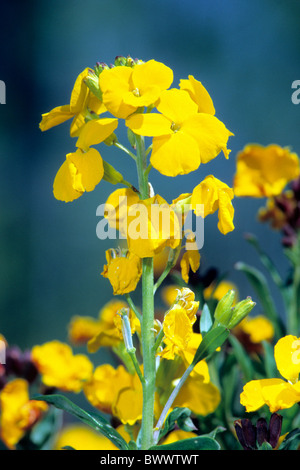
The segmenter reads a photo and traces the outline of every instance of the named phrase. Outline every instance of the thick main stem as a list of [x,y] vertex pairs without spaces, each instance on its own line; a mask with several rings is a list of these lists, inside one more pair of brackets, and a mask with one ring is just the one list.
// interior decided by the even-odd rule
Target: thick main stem
[[[156,374],[155,367],[155,356],[154,345],[155,339],[153,327],[154,325],[154,296],[153,292],[154,286],[154,281],[153,258],[144,258],[142,262],[143,271],[142,272],[142,312],[141,333],[143,357],[143,371],[144,375],[143,388],[143,404],[141,434],[141,449],[145,450],[149,448],[153,443],[154,407],[155,383]],[[141,199],[145,199],[149,197],[148,179],[146,156],[144,141],[142,137],[136,136],[137,159],[136,160],[139,184],[139,190]]]

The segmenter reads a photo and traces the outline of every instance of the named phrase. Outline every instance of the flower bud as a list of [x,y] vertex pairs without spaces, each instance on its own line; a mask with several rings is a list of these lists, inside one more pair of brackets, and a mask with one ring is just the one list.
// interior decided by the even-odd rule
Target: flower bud
[[123,177],[121,173],[117,171],[114,167],[105,161],[103,161],[104,173],[103,180],[104,180],[112,184],[116,184],[124,182],[123,181]]
[[229,290],[219,301],[216,307],[214,315],[215,321],[217,323],[226,327],[228,327],[228,323],[230,322],[232,315],[232,305],[234,301],[235,297],[236,294],[234,290]]
[[239,302],[234,308],[231,314],[231,317],[229,322],[227,325],[228,328],[231,329],[235,327],[239,323],[248,315],[256,304],[256,303],[252,301],[251,297],[247,297],[246,299]]

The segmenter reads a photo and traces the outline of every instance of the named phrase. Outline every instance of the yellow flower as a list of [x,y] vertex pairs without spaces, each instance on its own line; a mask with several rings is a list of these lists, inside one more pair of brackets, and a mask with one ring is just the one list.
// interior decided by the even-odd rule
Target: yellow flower
[[299,159],[296,153],[290,152],[289,148],[284,148],[274,144],[264,147],[258,144],[249,144],[237,155],[236,172],[234,179],[234,192],[236,196],[266,197],[278,195],[282,192],[287,183],[298,177],[300,173]]
[[107,265],[105,265],[102,273],[103,277],[108,278],[113,288],[113,295],[122,295],[134,291],[139,281],[142,274],[142,265],[139,257],[129,251],[123,254],[118,254],[115,250],[111,249],[106,251],[106,255]]
[[121,365],[115,368],[109,364],[104,364],[96,368],[91,380],[85,384],[84,393],[88,401],[95,407],[103,412],[112,414],[120,420],[124,424],[132,425],[142,418],[142,408],[143,396],[141,384],[137,374],[132,375]]
[[196,314],[200,304],[194,300],[195,296],[191,290],[187,288],[183,288],[179,292],[174,304],[165,315],[163,323],[164,339],[165,347],[159,354],[163,358],[171,360],[175,359],[175,355],[179,355],[188,348],[189,342],[193,335],[193,330],[192,326],[196,320]]
[[138,330],[140,326],[139,322],[134,313],[125,302],[117,300],[106,303],[108,304],[100,311],[99,318],[99,330],[94,336],[90,338],[87,344],[88,351],[92,353],[96,352],[100,347],[111,347],[118,346],[123,338],[121,324],[121,319],[118,313],[123,309],[129,310],[129,318],[131,329],[131,333],[134,334]]
[[245,317],[239,324],[237,328],[247,334],[249,338],[252,343],[260,343],[263,341],[271,341],[274,336],[274,328],[272,323],[265,317],[261,315],[254,317]]
[[161,196],[157,195],[144,200],[140,200],[137,204],[132,204],[129,209],[128,213],[127,242],[129,250],[134,253],[140,258],[153,257],[160,252],[166,247],[176,248],[179,244],[181,240],[181,230],[178,218],[176,214],[164,199]]
[[244,387],[240,397],[241,404],[246,407],[247,412],[255,411],[265,405],[268,406],[271,412],[275,412],[280,409],[284,409],[289,408],[300,401],[300,384],[299,380],[300,366],[300,339],[292,335],[287,335],[279,340],[275,346],[274,351],[274,355],[277,367],[279,372],[285,380],[279,378],[275,378],[249,381]]
[[8,448],[13,449],[15,446],[29,429],[38,421],[42,413],[47,411],[48,407],[46,403],[41,401],[31,400],[30,401],[29,394],[28,384],[26,380],[19,378],[11,381],[6,384],[0,393],[0,407],[1,411],[0,418],[0,437]]
[[234,215],[234,209],[231,202],[234,196],[233,190],[224,183],[212,175],[209,175],[198,185],[193,190],[191,198],[191,205],[196,215],[199,215],[205,217],[210,214],[212,214],[218,210],[218,228],[222,234],[226,234],[234,229],[233,221]]
[[228,158],[227,141],[231,133],[226,128],[224,124],[211,114],[199,113],[197,104],[191,99],[187,91],[175,89],[171,89],[161,93],[157,109],[160,113],[135,114],[126,119],[126,124],[135,134],[153,137],[152,151],[150,161],[153,167],[165,176],[176,176],[180,174],[186,174],[197,169],[201,162],[206,163],[216,157],[222,149],[226,158]]
[[128,306],[126,302],[119,300],[111,300],[105,304],[99,312],[98,318],[96,318],[85,316],[74,316],[71,321],[69,327],[69,339],[74,344],[84,344],[96,336],[102,334],[101,345],[104,346],[112,346],[120,342],[119,336],[115,324],[115,319],[117,312],[123,308],[127,308]]
[[84,386],[84,393],[88,401],[96,408],[106,413],[112,413],[112,407],[121,389],[133,386],[132,385],[132,380],[133,376],[127,372],[127,371],[122,364],[115,369],[111,364],[104,364],[97,367],[89,381]]
[[173,73],[171,69],[163,64],[154,60],[151,60],[147,62],[135,65],[133,68],[125,66],[119,66],[103,70],[99,76],[99,84],[102,92],[103,102],[110,113],[116,117],[125,119],[140,107],[152,105],[157,101],[162,91],[170,87],[173,80]]
[[32,359],[35,365],[42,376],[42,380],[45,385],[52,387],[56,387],[61,390],[66,391],[71,391],[77,393],[81,391],[85,381],[91,377],[93,366],[88,357],[82,354],[74,355],[70,346],[57,340],[54,340],[42,345],[34,346],[32,350]]
[[53,450],[59,450],[67,446],[69,446],[77,450],[119,450],[108,438],[85,425],[81,424],[71,424],[63,427],[58,434],[55,441]]
[[85,119],[89,112],[91,111],[97,114],[104,113],[106,109],[102,102],[92,94],[86,85],[85,80],[88,76],[89,72],[89,68],[87,68],[77,77],[72,91],[70,100],[70,104],[57,107],[53,109],[49,112],[42,115],[42,120],[40,124],[40,130],[45,131],[70,119],[73,118],[70,130],[71,137],[77,136],[80,130],[85,123]]

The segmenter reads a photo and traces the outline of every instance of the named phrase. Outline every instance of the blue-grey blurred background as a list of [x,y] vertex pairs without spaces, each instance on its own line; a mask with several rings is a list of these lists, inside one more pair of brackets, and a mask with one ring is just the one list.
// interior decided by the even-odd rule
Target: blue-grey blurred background
[[[217,115],[235,135],[229,142],[231,153],[228,162],[222,155],[192,174],[174,179],[161,176],[154,169],[150,176],[155,191],[170,201],[182,192],[188,192],[208,174],[212,173],[228,184],[232,184],[237,152],[250,142],[291,146],[295,152],[300,152],[300,107],[291,103],[292,82],[300,78],[300,0],[94,0],[34,1],[9,0],[1,2],[1,26],[0,79],[6,83],[6,104],[0,105],[0,324],[0,331],[9,342],[25,348],[56,338],[66,340],[67,325],[73,315],[96,316],[102,305],[113,297],[109,282],[100,276],[105,261],[104,252],[111,244],[96,237],[96,207],[105,201],[112,188],[108,183],[101,183],[96,190],[69,204],[55,200],[52,193],[53,179],[66,154],[74,150],[74,142],[69,135],[69,122],[43,133],[39,129],[41,114],[59,105],[68,104],[75,77],[87,66],[93,67],[97,61],[112,62],[118,54],[146,60],[153,58],[163,62],[174,70],[174,85],[191,74],[204,84],[213,98]],[[244,232],[255,233],[280,270],[285,273],[287,266],[280,246],[280,236],[256,221],[257,209],[264,204],[264,200],[235,199],[235,231],[225,236],[218,232],[216,215],[205,220],[205,240],[202,252],[202,271],[213,266],[224,272],[238,285],[241,297],[253,293],[243,275],[234,269],[235,263],[241,260],[261,268],[252,247],[244,240]],[[103,146],[101,150],[103,158],[115,165],[134,183],[136,178],[132,161],[116,149]],[[280,311],[280,298],[276,299]]]

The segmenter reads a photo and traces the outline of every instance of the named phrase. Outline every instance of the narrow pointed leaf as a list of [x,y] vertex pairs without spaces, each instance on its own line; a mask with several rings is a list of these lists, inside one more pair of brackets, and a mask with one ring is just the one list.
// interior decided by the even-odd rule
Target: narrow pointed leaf
[[40,395],[34,396],[34,400],[39,400],[44,401],[74,416],[95,430],[100,432],[116,445],[119,449],[124,450],[128,450],[128,445],[121,435],[101,416],[93,413],[87,412],[75,404],[70,400],[62,395],[56,394],[51,395]]
[[228,329],[221,325],[212,329],[205,335],[200,344],[193,359],[192,363],[194,366],[199,362],[215,352],[217,348],[219,348],[225,341],[228,337],[230,333]]

